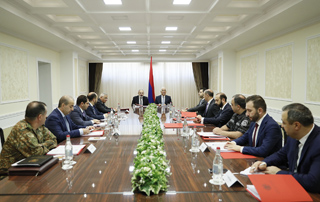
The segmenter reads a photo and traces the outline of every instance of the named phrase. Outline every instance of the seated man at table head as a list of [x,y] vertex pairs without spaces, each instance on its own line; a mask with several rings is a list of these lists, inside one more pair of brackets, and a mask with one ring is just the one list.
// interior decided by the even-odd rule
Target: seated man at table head
[[231,118],[233,114],[233,111],[230,105],[227,101],[227,96],[223,93],[217,93],[215,97],[215,103],[220,109],[219,113],[213,117],[206,117],[202,118],[202,116],[199,116],[197,117],[201,119],[201,123],[208,124],[212,124],[218,127],[220,127],[226,124]]
[[87,115],[90,117],[92,117],[94,119],[99,119],[97,120],[105,119],[108,115],[107,113],[103,113],[97,110],[95,104],[97,103],[98,99],[98,97],[96,93],[94,92],[90,92],[87,97],[89,101],[89,105],[87,109],[85,110]]
[[91,125],[96,124],[100,123],[100,121],[96,119],[94,119],[88,116],[85,111],[89,106],[89,101],[86,95],[81,95],[77,97],[76,105],[74,106],[74,110],[70,112],[70,117],[73,122],[77,125],[82,126],[93,126]]
[[205,109],[203,116],[199,115],[198,115],[196,120],[193,122],[199,123],[203,122],[203,118],[207,118],[214,117],[219,114],[220,110],[219,106],[215,104],[214,96],[214,92],[210,89],[206,89],[204,93],[204,98],[206,102]]
[[166,88],[164,87],[162,87],[161,92],[160,90],[161,95],[157,96],[155,100],[155,104],[159,105],[159,106],[163,105],[167,105],[171,103],[172,105],[172,101],[170,96],[166,95]]
[[245,100],[246,100],[245,96],[244,96],[240,94],[235,94],[237,95],[234,95],[231,101],[231,107],[234,113],[228,123],[224,125],[221,128],[217,127],[213,128],[213,133],[217,135],[221,135],[235,139],[240,137],[241,136],[248,130],[250,125],[250,121],[249,117],[246,116],[246,112],[245,108],[246,104]]
[[42,102],[35,101],[28,103],[25,114],[25,119],[20,121],[14,126],[9,135],[5,143],[1,152],[0,159],[0,170],[2,173],[6,173],[8,168],[15,162],[30,156],[39,155],[44,155],[51,149],[57,147],[57,139],[44,125],[46,119],[47,111],[46,104]]
[[101,93],[99,98],[98,99],[97,103],[95,105],[97,110],[103,113],[107,113],[111,112],[112,109],[114,113],[116,111],[118,110],[116,109],[108,108],[105,104],[108,99],[108,95],[104,93]]
[[47,118],[45,122],[45,126],[57,137],[58,144],[67,138],[65,137],[69,134],[71,138],[78,137],[90,133],[90,129],[91,130],[95,128],[92,126],[87,127],[83,126],[79,126],[74,123],[71,119],[69,115],[72,110],[73,112],[74,99],[70,96],[66,95],[61,97],[59,101],[58,108],[54,109],[51,113]]
[[193,112],[197,112],[197,114],[203,116],[203,115],[205,111],[206,106],[206,102],[204,98],[204,91],[206,90],[205,88],[201,88],[198,93],[200,99],[199,104],[192,108],[187,108],[184,110],[181,111]]
[[[277,152],[266,158],[262,161],[257,161],[251,168],[251,172],[258,170],[270,174],[291,174],[302,186],[306,191],[311,192],[320,193],[320,128],[314,123],[314,119],[310,110],[305,106],[299,103],[294,103],[283,107],[282,112],[282,125],[288,136],[285,146]],[[279,167],[286,168],[283,170],[279,168]]]
[[239,151],[244,154],[248,154],[261,157],[265,157],[272,154],[276,152],[281,148],[282,138],[282,134],[279,125],[273,118],[268,115],[266,111],[267,107],[265,101],[261,96],[257,95],[253,95],[246,98],[246,115],[250,118],[251,122],[250,126],[247,132],[237,139],[231,142],[229,142],[224,146],[228,149],[236,151]]
[[138,95],[133,97],[132,102],[132,106],[134,105],[141,106],[145,106],[149,104],[148,98],[145,96],[144,95],[144,91],[145,90],[141,89],[138,91]]

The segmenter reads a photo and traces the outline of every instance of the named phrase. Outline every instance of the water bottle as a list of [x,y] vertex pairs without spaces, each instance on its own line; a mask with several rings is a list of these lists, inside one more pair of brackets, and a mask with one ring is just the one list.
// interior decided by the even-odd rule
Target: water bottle
[[178,110],[177,119],[177,123],[181,123],[181,115],[180,110]]
[[183,129],[183,133],[186,134],[188,130],[188,126],[186,118],[184,118]]
[[66,137],[65,152],[65,159],[71,166],[71,164],[73,160],[73,147],[71,143],[70,136],[71,135],[67,135]]
[[117,110],[118,113],[120,113],[121,108],[120,107],[120,103],[118,103]]
[[215,159],[214,157],[213,164],[213,174],[212,176],[213,180],[213,184],[217,185],[221,185],[224,184],[223,175],[223,162],[222,158],[220,154],[220,147],[217,147],[216,152]]
[[191,142],[191,150],[193,151],[197,151],[198,150],[197,145],[198,140],[196,134],[196,127],[194,127],[193,130],[192,136],[191,139],[192,137]]
[[119,121],[117,113],[115,113],[114,120],[114,127],[117,128],[119,124]]

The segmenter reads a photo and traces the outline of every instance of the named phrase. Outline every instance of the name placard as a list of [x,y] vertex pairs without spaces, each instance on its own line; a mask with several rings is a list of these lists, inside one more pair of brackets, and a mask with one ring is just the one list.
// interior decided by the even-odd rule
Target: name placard
[[205,143],[202,143],[199,148],[202,152],[209,151],[210,153],[210,151]]
[[239,184],[243,186],[243,185],[234,175],[229,169],[223,176],[223,178],[226,183],[228,187],[230,187],[236,184]]
[[89,153],[94,153],[96,149],[96,147],[92,144],[91,144],[87,147],[87,151],[91,152]]

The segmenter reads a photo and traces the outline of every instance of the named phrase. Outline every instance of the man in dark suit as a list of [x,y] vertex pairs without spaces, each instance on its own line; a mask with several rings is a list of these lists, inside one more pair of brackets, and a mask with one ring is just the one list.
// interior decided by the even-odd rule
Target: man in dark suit
[[106,112],[105,114],[101,112],[96,109],[95,104],[97,103],[98,99],[98,97],[96,93],[94,92],[90,92],[87,97],[89,101],[89,105],[87,109],[85,110],[87,115],[90,117],[92,117],[94,119],[99,119],[97,120],[105,119],[108,115]]
[[97,105],[95,105],[98,110],[99,111],[103,113],[107,113],[111,112],[112,109],[114,113],[115,111],[116,113],[117,109],[108,108],[105,104],[108,99],[108,95],[103,93],[101,93],[96,104]]
[[198,93],[198,94],[200,98],[199,104],[196,106],[192,108],[187,108],[184,110],[181,111],[193,112],[197,112],[197,114],[203,116],[203,115],[205,111],[207,102],[205,101],[204,96],[204,91],[207,89],[201,88]]
[[141,106],[145,106],[149,104],[148,98],[145,96],[144,95],[144,90],[140,89],[138,92],[138,95],[133,97],[132,102],[132,106],[134,105]]
[[77,99],[76,104],[74,107],[74,110],[70,113],[70,117],[73,122],[77,125],[82,126],[93,126],[91,125],[96,124],[100,123],[100,121],[96,119],[94,119],[88,116],[85,111],[88,107],[89,106],[89,102],[87,96],[83,95],[79,95]]
[[160,106],[163,105],[167,105],[171,103],[172,105],[172,101],[170,96],[166,95],[166,88],[163,87],[160,92],[161,92],[161,95],[157,96],[155,101],[155,105],[156,104]]
[[79,126],[73,123],[71,119],[68,115],[73,109],[74,101],[72,97],[70,96],[62,96],[59,101],[58,108],[54,109],[51,113],[47,118],[45,122],[45,125],[57,138],[58,143],[61,142],[66,139],[66,135],[68,135],[69,134],[71,138],[78,137],[80,137],[80,135],[84,135],[89,133],[91,129],[94,129],[93,125],[86,128],[84,127],[86,126]]
[[[302,186],[306,191],[311,192],[320,193],[320,146],[320,128],[314,124],[314,119],[310,110],[304,105],[297,103],[293,103],[282,108],[282,125],[288,136],[286,145],[279,151],[266,158],[262,161],[257,161],[251,168],[251,172],[259,170],[269,174],[291,174]],[[288,168],[283,170],[278,167]]]
[[213,91],[210,89],[206,89],[204,93],[204,98],[207,103],[205,109],[205,110],[202,118],[201,114],[200,116],[199,114],[194,122],[199,123],[203,120],[203,117],[204,117],[208,118],[210,117],[214,117],[218,114],[220,110],[218,105],[216,105],[213,97],[214,95]]
[[215,97],[215,104],[221,109],[218,114],[214,117],[206,117],[202,119],[201,123],[208,124],[213,124],[218,127],[220,127],[226,124],[231,118],[233,114],[233,111],[229,103],[227,103],[227,96],[223,93],[217,93]]
[[266,113],[267,106],[264,100],[261,96],[257,95],[251,95],[246,100],[246,115],[251,119],[251,123],[249,130],[239,138],[227,143],[225,147],[230,150],[239,151],[244,154],[248,154],[261,157],[265,157],[274,153],[278,151],[281,147],[282,138],[282,134],[278,123],[271,117]]

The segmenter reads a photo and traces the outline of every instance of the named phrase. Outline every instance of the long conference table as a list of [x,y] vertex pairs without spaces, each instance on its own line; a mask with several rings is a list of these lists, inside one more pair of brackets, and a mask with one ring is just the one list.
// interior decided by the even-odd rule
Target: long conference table
[[[238,179],[244,186],[236,185],[229,188],[225,185],[219,186],[210,184],[211,175],[207,170],[211,168],[215,153],[210,147],[208,152],[193,153],[189,152],[191,145],[191,138],[182,137],[177,129],[163,129],[163,135],[167,157],[170,161],[172,175],[168,177],[169,185],[168,192],[161,192],[157,195],[148,196],[143,193],[137,192],[132,192],[131,182],[133,162],[135,155],[135,151],[142,127],[143,119],[143,112],[130,110],[130,113],[126,115],[128,119],[121,121],[120,128],[121,135],[116,139],[112,135],[105,134],[107,139],[94,142],[88,141],[88,137],[72,138],[72,145],[85,144],[87,145],[92,144],[97,148],[94,153],[86,153],[83,151],[78,155],[74,157],[77,162],[72,169],[66,171],[61,169],[59,163],[55,165],[43,174],[38,176],[9,176],[0,181],[0,196],[1,202],[8,201],[126,201],[206,201],[243,201],[248,202],[257,200],[246,191],[246,185],[251,183],[248,177],[243,175],[235,174]],[[256,159],[223,159],[224,169],[228,169],[233,173],[238,173],[252,164]],[[162,124],[170,121],[168,113],[164,114],[158,113]],[[208,125],[203,128],[199,128],[198,131],[211,131],[215,127]],[[320,194],[315,194],[309,193],[314,201],[320,201]]]

